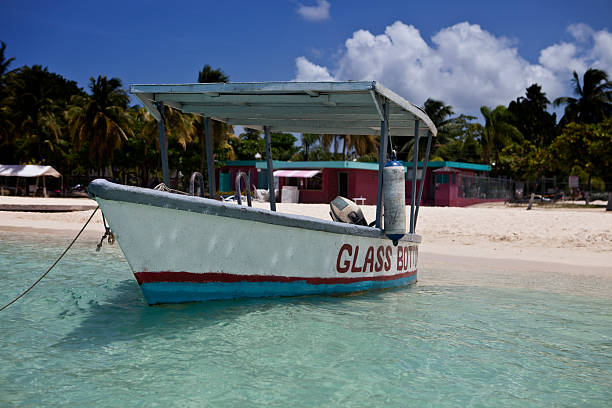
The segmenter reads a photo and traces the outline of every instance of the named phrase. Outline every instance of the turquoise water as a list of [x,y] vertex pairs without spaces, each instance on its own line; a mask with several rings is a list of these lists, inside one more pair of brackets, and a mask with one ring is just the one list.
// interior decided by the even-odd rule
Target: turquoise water
[[[410,288],[342,297],[310,297],[231,301],[152,307],[146,305],[119,248],[106,246],[97,254],[93,237],[79,241],[54,271],[24,298],[0,314],[0,407],[74,406],[79,407],[192,406],[363,407],[396,406],[434,407],[483,406],[499,407],[612,406],[612,288],[610,279],[544,275],[528,279],[522,274],[489,274],[485,271],[430,270],[422,264],[418,284]],[[6,303],[39,276],[61,252],[71,238],[40,234],[34,238],[0,232],[0,304]]]

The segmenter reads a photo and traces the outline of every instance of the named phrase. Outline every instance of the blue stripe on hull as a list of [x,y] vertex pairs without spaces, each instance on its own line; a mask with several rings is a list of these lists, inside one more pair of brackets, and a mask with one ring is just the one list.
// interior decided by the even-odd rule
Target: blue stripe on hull
[[386,289],[410,284],[416,282],[416,274],[408,277],[385,281],[367,281],[338,284],[309,284],[304,281],[284,282],[229,282],[207,283],[175,282],[162,282],[144,283],[140,285],[144,296],[149,304],[168,303],[176,303],[254,297],[290,296],[325,294],[340,294],[367,290]]

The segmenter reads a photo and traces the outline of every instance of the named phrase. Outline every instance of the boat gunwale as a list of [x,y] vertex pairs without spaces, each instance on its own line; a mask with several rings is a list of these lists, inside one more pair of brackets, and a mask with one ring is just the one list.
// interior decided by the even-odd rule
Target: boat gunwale
[[[91,198],[131,203],[217,216],[251,221],[274,225],[346,235],[384,239],[388,239],[381,228],[334,222],[307,216],[280,213],[265,209],[249,207],[218,201],[203,197],[183,195],[138,187],[122,185],[110,182],[104,179],[96,179],[90,183],[88,190]],[[407,233],[399,240],[404,242],[421,243],[421,235]]]

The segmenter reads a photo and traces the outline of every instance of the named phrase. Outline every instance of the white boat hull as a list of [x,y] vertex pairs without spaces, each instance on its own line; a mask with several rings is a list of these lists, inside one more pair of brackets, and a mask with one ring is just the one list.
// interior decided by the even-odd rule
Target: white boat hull
[[115,185],[104,181],[95,181],[92,195],[98,202],[149,304],[186,302],[247,297],[286,296],[313,294],[335,294],[408,285],[416,281],[419,237],[415,235],[399,241],[396,247],[376,229],[352,226],[302,217],[296,217],[198,198]]

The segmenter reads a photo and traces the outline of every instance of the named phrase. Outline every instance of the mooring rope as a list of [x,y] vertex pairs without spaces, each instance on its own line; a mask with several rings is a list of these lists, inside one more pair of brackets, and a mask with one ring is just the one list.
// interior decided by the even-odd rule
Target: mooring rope
[[99,205],[93,212],[87,221],[76,236],[60,256],[46,272],[41,276],[27,289],[22,293],[7,304],[0,308],[0,312],[4,310],[14,303],[26,294],[40,282],[56,265],[63,257],[73,245],[87,226],[99,208]]
[[152,189],[155,190],[160,191],[167,192],[184,195],[189,195],[188,193],[175,189],[173,189],[169,187],[163,183],[161,183],[156,186]]
[[108,242],[110,245],[114,244],[115,240],[115,239],[114,235],[109,226],[107,226],[107,225],[104,214],[102,212],[102,217],[105,230],[105,232],[100,241],[97,245],[96,248],[96,252],[100,251],[103,244],[104,239],[108,237]]
[[387,132],[390,146],[392,153],[395,149],[393,143],[392,137],[391,134],[391,129],[389,126]]

